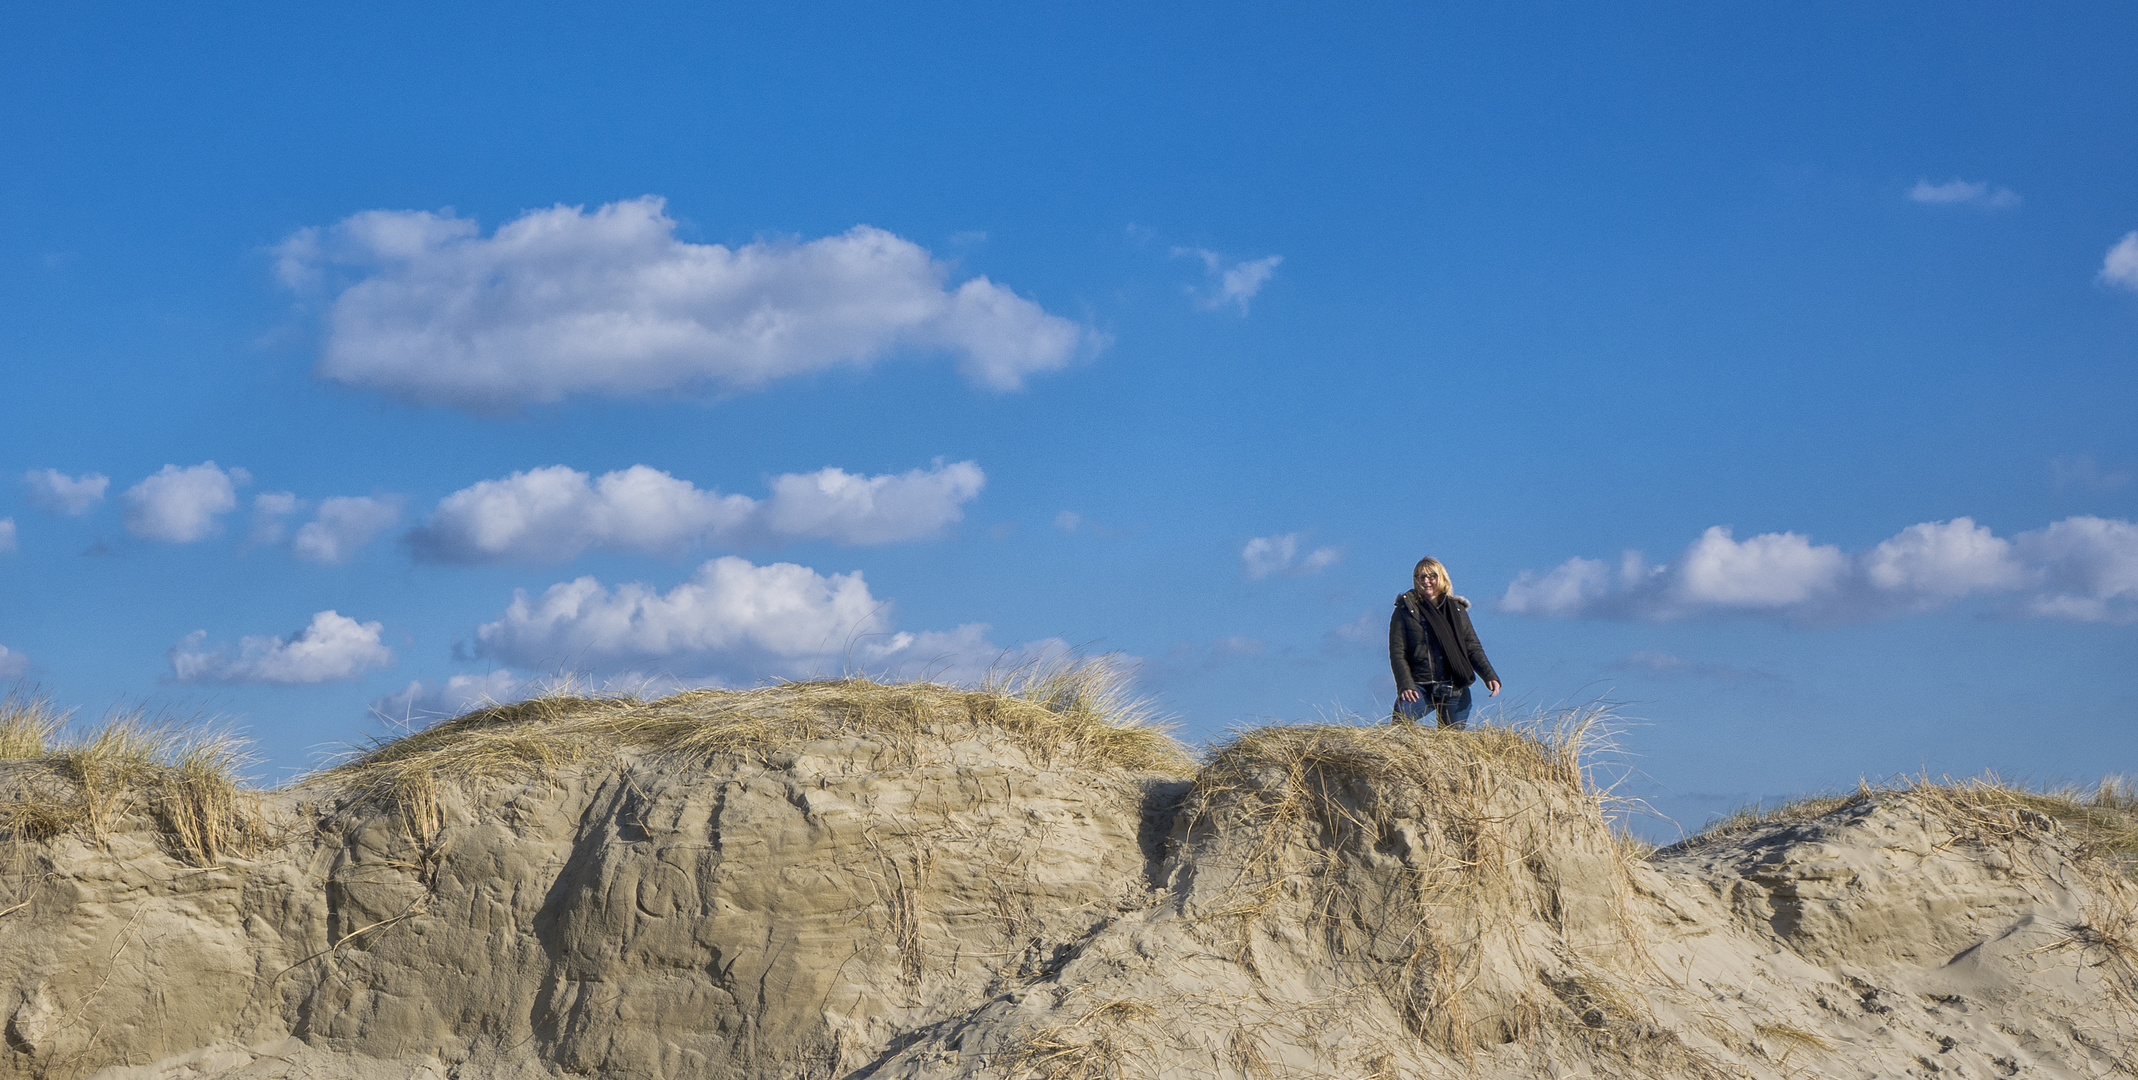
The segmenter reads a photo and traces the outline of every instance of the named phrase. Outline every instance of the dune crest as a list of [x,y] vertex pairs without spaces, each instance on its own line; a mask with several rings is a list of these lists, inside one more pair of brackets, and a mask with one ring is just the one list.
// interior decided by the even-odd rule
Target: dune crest
[[1302,725],[1246,731],[1199,764],[1138,717],[1102,669],[1075,669],[979,690],[849,680],[637,700],[557,697],[471,713],[281,792],[222,791],[175,758],[112,770],[20,737],[0,771],[0,1078],[625,1076],[629,1077],[1651,1077],[2098,1076],[2138,1069],[2138,894],[2109,825],[2000,788],[1928,787],[1861,794],[1644,853],[1613,836],[1567,734]]

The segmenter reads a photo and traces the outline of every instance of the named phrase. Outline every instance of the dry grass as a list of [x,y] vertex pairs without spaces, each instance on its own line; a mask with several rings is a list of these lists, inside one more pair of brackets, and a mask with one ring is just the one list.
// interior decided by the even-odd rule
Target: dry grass
[[1697,832],[1659,850],[1674,853],[1694,850],[1737,839],[1776,825],[1795,824],[1810,821],[1842,808],[1859,804],[1876,793],[1870,786],[1860,786],[1857,791],[1841,794],[1824,793],[1799,797],[1771,806],[1757,802],[1741,807],[1708,823]]
[[1809,796],[1770,807],[1748,806],[1711,824],[1697,834],[1662,850],[1673,854],[1733,840],[1774,826],[1806,822],[1881,797],[1898,797],[1939,818],[1959,836],[1976,842],[1993,843],[2030,839],[2055,831],[2066,849],[2081,862],[2118,871],[2127,877],[2138,878],[2138,792],[2127,779],[2111,776],[2090,787],[2066,786],[2053,789],[2034,789],[1988,776],[1964,779],[1916,777],[1877,785],[1862,782],[1854,792]]
[[521,702],[487,707],[400,739],[384,742],[324,774],[364,795],[381,796],[403,806],[426,799],[441,782],[543,775],[562,765],[615,754],[625,748],[652,749],[695,758],[771,752],[821,740],[860,737],[875,740],[895,756],[911,762],[922,738],[1004,737],[1038,764],[1062,763],[1136,773],[1187,774],[1194,762],[1141,702],[1128,693],[1127,675],[1107,657],[1025,665],[996,675],[976,690],[934,683],[883,683],[861,678],[782,683],[745,690],[694,689],[649,701],[635,694],[595,695],[569,685]]
[[2039,833],[2046,818],[2056,823],[2078,859],[2110,864],[2128,877],[2138,878],[2138,792],[2127,779],[2109,776],[2090,788],[2068,786],[2047,790],[2034,790],[1989,778],[1915,786],[1919,797],[1941,803],[1975,826],[1996,836]]
[[48,697],[40,693],[17,687],[0,700],[0,762],[42,758],[69,718],[70,714],[56,710]]
[[[1587,754],[1609,735],[1609,708],[1595,706],[1540,715],[1519,726],[1456,731],[1424,726],[1313,724],[1244,730],[1212,750],[1182,813],[1234,819],[1219,828],[1255,839],[1236,858],[1233,899],[1205,917],[1236,920],[1239,960],[1252,969],[1254,928],[1303,898],[1333,953],[1358,961],[1419,1039],[1459,1057],[1548,1025],[1590,1029],[1638,1015],[1638,1002],[1591,969],[1578,995],[1596,1015],[1585,1018],[1540,984],[1511,934],[1518,925],[1553,924],[1561,901],[1558,865],[1581,866],[1580,873],[1614,875],[1609,882],[1583,882],[1583,888],[1625,891],[1624,858],[1601,813],[1611,793],[1593,782]],[[1639,951],[1619,896],[1611,942],[1582,942],[1581,949]]]
[[1754,1026],[1755,1037],[1765,1042],[1770,1042],[1783,1048],[1785,1057],[1795,1050],[1805,1049],[1822,1051],[1831,1049],[1831,1041],[1820,1034],[1791,1025],[1761,1023]]
[[101,844],[130,817],[144,814],[163,833],[174,852],[201,865],[257,853],[268,841],[256,794],[241,785],[239,775],[248,762],[241,741],[229,734],[189,724],[152,720],[139,712],[119,715],[73,741],[59,737],[67,715],[55,712],[46,698],[10,696],[0,707],[0,783],[5,783],[5,801],[0,801],[0,838],[43,841],[74,830]]
[[1149,1045],[1133,1040],[1158,1014],[1150,1002],[1119,997],[1091,1008],[1069,1024],[1046,1027],[1032,1033],[1021,1048],[988,1065],[1003,1068],[1008,1075],[1023,1075],[1045,1080],[1126,1080],[1135,1054],[1151,1050]]
[[[567,682],[529,700],[486,707],[405,737],[378,743],[323,775],[358,797],[377,799],[397,809],[421,846],[442,828],[439,784],[530,776],[627,748],[653,749],[701,758],[725,754],[759,754],[825,739],[867,737],[896,758],[913,761],[923,738],[1000,738],[1023,750],[1034,762],[1185,776],[1195,762],[1129,687],[1125,673],[1107,657],[1028,664],[996,673],[976,690],[931,683],[889,684],[862,678],[785,683],[745,690],[691,690],[650,701],[635,694],[595,694]],[[0,701],[0,839],[43,840],[77,829],[100,843],[130,815],[147,813],[183,857],[206,863],[255,852],[267,840],[256,793],[239,785],[243,746],[227,735],[132,714],[119,716],[75,741],[60,739],[67,717],[42,696],[18,691]]]
[[2081,921],[2064,927],[2062,937],[2037,951],[2072,949],[2079,951],[2084,964],[2099,971],[2111,994],[2127,1009],[2138,1009],[2138,901],[2132,897],[2133,890],[2102,891],[2083,912]]
[[1263,825],[1266,856],[1290,825],[1310,822],[1328,836],[1359,828],[1378,833],[1390,825],[1391,804],[1370,800],[1374,809],[1361,812],[1360,790],[1411,791],[1439,797],[1440,808],[1452,809],[1472,804],[1485,788],[1510,781],[1538,784],[1600,809],[1610,794],[1590,782],[1589,751],[1608,737],[1608,709],[1584,708],[1542,715],[1523,725],[1458,731],[1419,725],[1302,724],[1245,729],[1210,749],[1189,797],[1204,804],[1232,801]]
[[[1498,778],[1545,784],[1598,806],[1611,797],[1608,790],[1593,783],[1589,766],[1597,750],[1608,744],[1611,714],[1606,706],[1591,706],[1540,714],[1520,724],[1459,731],[1420,725],[1299,724],[1244,729],[1209,750],[1192,794],[1207,799],[1236,792],[1284,793],[1268,803],[1271,812],[1286,813],[1303,808],[1324,820],[1353,819],[1345,801],[1332,801],[1338,783],[1358,783],[1415,787],[1430,791],[1469,787],[1484,770]],[[1312,806],[1291,802],[1306,797]]]

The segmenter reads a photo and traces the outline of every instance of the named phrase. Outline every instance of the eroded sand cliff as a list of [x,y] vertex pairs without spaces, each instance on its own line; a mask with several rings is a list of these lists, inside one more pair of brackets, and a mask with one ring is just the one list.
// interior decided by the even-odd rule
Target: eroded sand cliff
[[176,813],[165,796],[90,791],[51,761],[0,765],[0,801],[14,800],[0,877],[0,1075],[28,1077],[770,1077],[2101,1076],[2138,1070],[2138,889],[2085,827],[1994,789],[1872,792],[1802,818],[1643,855],[1613,837],[1566,744],[1509,732],[1307,726],[1258,729],[1198,765],[1153,732],[1112,727],[1104,701],[1063,691],[1003,693],[845,682],[633,702],[564,699],[473,714],[293,789]]

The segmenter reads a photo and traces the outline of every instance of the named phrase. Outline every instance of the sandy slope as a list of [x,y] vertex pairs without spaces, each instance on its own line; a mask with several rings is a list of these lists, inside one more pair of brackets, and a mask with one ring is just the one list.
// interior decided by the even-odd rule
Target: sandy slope
[[2138,1069],[2138,977],[2128,952],[2138,892],[2112,869],[2079,858],[2070,830],[2039,814],[1918,794],[1874,795],[1818,818],[1635,860],[1616,843],[1572,768],[1524,739],[1392,729],[1274,728],[1188,777],[1130,775],[1057,757],[979,725],[946,725],[917,740],[856,735],[710,759],[635,749],[556,769],[549,777],[446,785],[436,800],[395,805],[319,784],[270,796],[280,841],[256,857],[192,866],[140,815],[104,839],[11,840],[0,868],[0,1076],[468,1077],[581,1074],[615,1077],[2104,1076]]

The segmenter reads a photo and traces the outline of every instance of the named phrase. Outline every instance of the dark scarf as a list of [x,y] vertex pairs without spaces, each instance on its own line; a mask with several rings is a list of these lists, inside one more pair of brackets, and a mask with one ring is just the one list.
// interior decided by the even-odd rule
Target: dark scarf
[[1414,604],[1438,644],[1447,669],[1442,676],[1459,685],[1466,685],[1475,678],[1475,672],[1453,629],[1446,597],[1436,602],[1428,599],[1422,590],[1414,588],[1411,593]]

